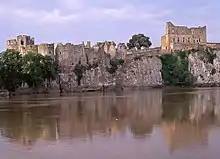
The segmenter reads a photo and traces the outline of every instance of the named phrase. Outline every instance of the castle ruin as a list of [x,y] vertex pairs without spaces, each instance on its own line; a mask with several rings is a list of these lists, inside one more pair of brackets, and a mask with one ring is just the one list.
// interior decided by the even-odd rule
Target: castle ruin
[[35,39],[27,35],[19,35],[14,39],[7,40],[7,49],[12,49],[18,51],[24,55],[28,52],[37,52],[44,55],[55,55],[61,58],[66,58],[69,63],[73,63],[70,61],[78,61],[81,55],[91,52],[96,53],[101,47],[104,52],[112,57],[112,58],[117,57],[121,57],[125,58],[125,56],[129,56],[132,54],[138,54],[142,53],[155,54],[171,53],[180,50],[184,50],[197,49],[200,47],[208,47],[220,49],[220,43],[207,42],[207,30],[206,26],[192,27],[190,28],[186,26],[177,26],[170,22],[166,22],[166,30],[165,35],[161,37],[161,46],[153,48],[143,48],[140,50],[132,49],[128,50],[125,44],[119,43],[116,47],[116,43],[113,41],[98,42],[93,46],[91,46],[91,42],[89,40],[85,45],[84,42],[81,44],[73,44],[69,43],[63,44],[61,43],[57,44],[56,49],[55,48],[54,43],[49,44],[45,43],[37,45],[35,43]]
[[7,49],[9,49],[14,50],[19,52],[23,55],[29,52],[34,52],[41,53],[43,55],[54,55],[54,43],[49,44],[45,43],[37,45],[35,43],[35,39],[27,35],[19,35],[15,38],[17,39],[13,39],[7,40]]
[[179,50],[183,50],[196,49],[200,47],[205,47],[220,48],[220,43],[213,43],[207,42],[207,35],[206,26],[193,27],[189,28],[186,26],[177,26],[170,22],[167,22],[166,25],[166,30],[165,35],[161,37],[161,50],[164,51],[171,52]]

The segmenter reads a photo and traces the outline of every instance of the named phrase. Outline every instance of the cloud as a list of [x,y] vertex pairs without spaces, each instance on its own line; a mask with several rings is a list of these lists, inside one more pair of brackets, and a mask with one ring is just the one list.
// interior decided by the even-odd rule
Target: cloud
[[21,9],[15,9],[13,13],[16,16],[27,19],[32,20],[38,23],[49,24],[64,23],[72,21],[77,19],[79,15],[75,14],[62,15],[60,10],[58,9],[54,9],[51,11],[38,10],[38,11],[33,10]]
[[[22,8],[18,8],[11,6],[1,6],[0,9],[0,17],[6,17],[10,19],[8,20],[12,20],[21,19],[28,20],[28,22],[31,22],[39,24],[61,24],[73,21],[73,20],[77,20],[77,19],[79,15],[75,14],[62,14],[61,10],[57,9],[54,9],[50,11],[43,10],[39,10]],[[7,11],[10,10],[10,12]]]
[[[140,7],[137,7],[131,4],[126,4],[122,6],[116,7],[91,6],[81,0],[63,0],[58,3],[60,7],[59,8],[55,8],[51,10],[43,10],[27,8],[18,8],[13,6],[7,5],[1,5],[0,10],[0,16],[6,16],[12,19],[22,19],[27,20],[31,22],[43,25],[48,24],[66,24],[72,22],[79,22],[93,20],[91,21],[97,20],[95,21],[106,20],[137,20],[135,21],[142,20],[155,20],[166,15],[170,13],[170,10],[162,10],[154,6],[145,6],[140,9]],[[10,10],[10,12],[7,11]]]
[[95,8],[90,10],[88,14],[91,15],[93,15],[93,18],[98,19],[107,19],[105,18],[116,20],[155,20],[168,14],[172,11],[168,10],[166,10],[159,12],[157,11],[159,10],[153,10],[149,7],[144,9],[146,9],[147,10],[143,10],[130,4],[128,5],[126,5],[119,8]]
[[75,10],[83,9],[85,6],[85,4],[83,0],[60,0],[59,2],[58,0],[58,5],[59,5],[64,8],[66,9]]

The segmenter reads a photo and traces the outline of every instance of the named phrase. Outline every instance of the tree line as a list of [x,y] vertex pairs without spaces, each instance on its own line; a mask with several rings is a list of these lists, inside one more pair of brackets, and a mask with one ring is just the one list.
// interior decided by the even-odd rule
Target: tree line
[[12,92],[16,91],[17,89],[23,85],[27,84],[30,88],[36,88],[44,84],[48,84],[53,80],[55,79],[58,73],[58,66],[56,62],[51,56],[39,54],[40,53],[30,52],[28,53],[23,56],[19,52],[12,50],[6,50],[0,54],[0,85],[1,89],[4,89],[8,91],[10,96]]

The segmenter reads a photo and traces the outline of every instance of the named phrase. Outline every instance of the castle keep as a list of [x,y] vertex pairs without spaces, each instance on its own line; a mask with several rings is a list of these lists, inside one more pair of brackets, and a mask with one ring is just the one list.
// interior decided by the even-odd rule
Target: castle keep
[[54,43],[49,44],[45,43],[37,45],[35,45],[35,41],[34,38],[31,37],[26,35],[19,35],[15,38],[17,39],[11,39],[7,41],[7,49],[10,49],[15,50],[19,52],[24,55],[25,54],[28,52],[36,52],[40,53],[44,55],[54,55]]
[[189,28],[185,26],[176,26],[170,22],[167,22],[166,25],[166,30],[165,35],[161,37],[161,50],[163,51],[167,51],[172,52],[178,50],[183,50],[196,49],[201,46],[205,47],[220,48],[220,43],[213,43],[207,42],[207,39],[206,26],[202,26]]

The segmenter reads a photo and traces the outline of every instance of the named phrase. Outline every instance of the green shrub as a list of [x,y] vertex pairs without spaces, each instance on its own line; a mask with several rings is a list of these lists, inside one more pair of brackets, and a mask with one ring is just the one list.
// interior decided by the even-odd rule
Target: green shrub
[[214,49],[206,48],[208,49],[206,49],[202,52],[199,54],[200,61],[201,59],[204,63],[208,64],[207,63],[213,64],[214,60],[217,56],[215,52],[214,54]]
[[188,68],[188,56],[190,52],[183,51],[172,54],[165,54],[160,57],[162,64],[162,69],[161,71],[163,80],[164,80],[165,85],[173,85],[184,86],[191,85],[193,82],[193,77]]
[[113,58],[115,59],[111,59],[110,62],[110,67],[107,67],[106,69],[110,74],[114,74],[117,70],[118,69],[118,65],[123,65],[124,64],[124,60],[123,59],[119,59]]

